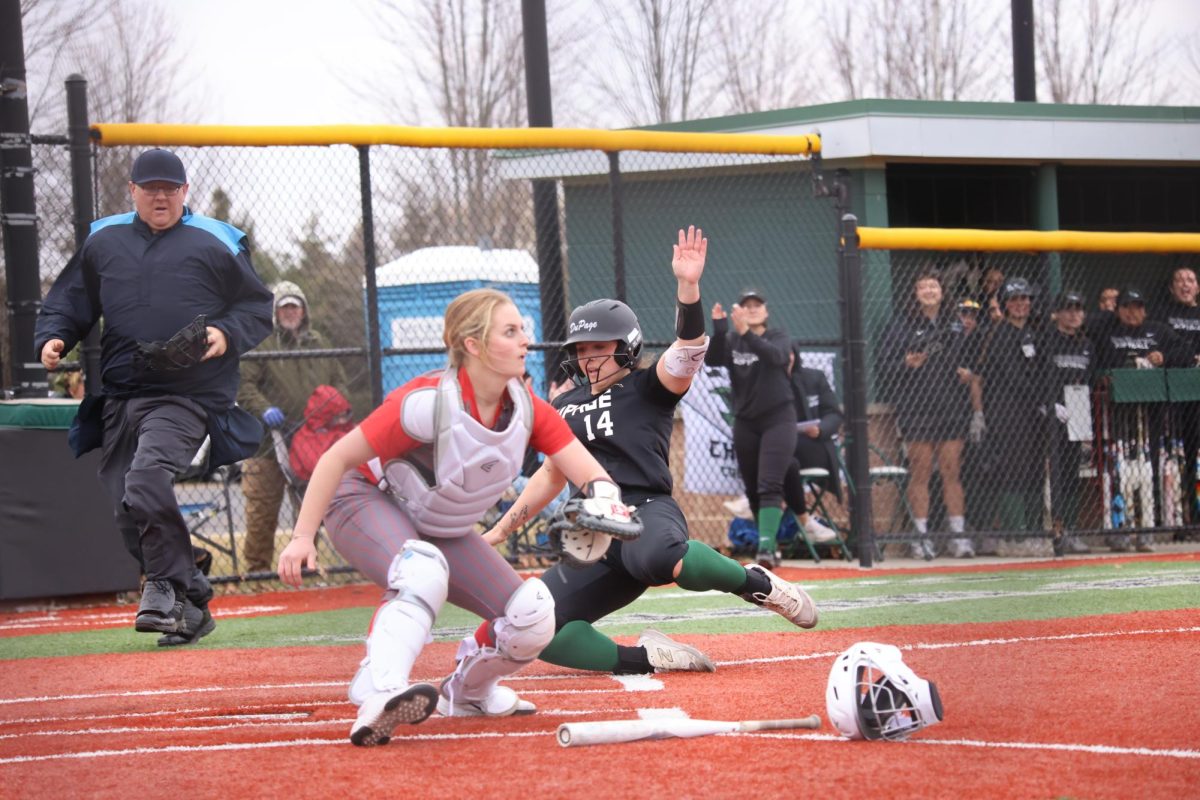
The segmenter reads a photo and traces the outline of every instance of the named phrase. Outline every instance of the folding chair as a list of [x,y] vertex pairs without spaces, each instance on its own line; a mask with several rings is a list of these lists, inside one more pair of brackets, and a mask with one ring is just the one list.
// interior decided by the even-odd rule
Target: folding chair
[[292,527],[294,527],[307,485],[307,481],[300,478],[295,473],[291,466],[289,448],[287,439],[281,430],[274,428],[270,431],[275,456],[284,479],[289,502],[292,512]]
[[[826,490],[820,483],[830,478],[829,470],[822,468],[804,468],[799,473],[805,485],[806,493],[811,493],[813,497],[813,505],[809,513],[822,518],[835,533],[836,537],[833,541],[816,543],[812,541],[804,527],[795,519],[798,534],[789,549],[794,552],[798,543],[802,541],[814,563],[819,563],[821,559],[817,549],[817,543],[837,548],[844,560],[853,561],[853,556],[850,547],[845,538],[846,530],[834,520],[825,505],[823,499]],[[786,513],[796,519],[791,509],[787,509]]]
[[903,445],[901,445],[901,454],[896,463],[882,452],[879,448],[872,444],[869,448],[871,453],[883,463],[869,466],[869,474],[872,484],[872,492],[878,486],[891,486],[897,494],[897,500],[886,532],[875,537],[876,545],[876,558],[880,561],[884,560],[884,545],[893,542],[909,543],[915,541],[916,536],[912,528],[912,512],[907,499],[907,490],[909,479],[909,469],[904,464]]

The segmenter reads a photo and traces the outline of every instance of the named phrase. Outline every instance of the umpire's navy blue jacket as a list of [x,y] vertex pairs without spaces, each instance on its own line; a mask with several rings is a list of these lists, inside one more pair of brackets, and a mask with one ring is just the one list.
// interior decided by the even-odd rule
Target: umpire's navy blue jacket
[[[272,331],[272,293],[261,283],[252,266],[244,233],[227,223],[192,213],[186,207],[179,223],[157,235],[133,212],[95,220],[88,238],[53,284],[40,311],[35,330],[35,351],[38,355],[48,340],[60,338],[68,351],[104,316],[101,356],[103,395],[122,398],[171,394],[186,396],[208,409],[215,466],[223,433],[246,434],[244,419],[232,419],[239,377],[239,355],[251,350]],[[206,314],[207,324],[225,332],[228,348],[224,355],[179,371],[137,373],[132,364],[138,341],[165,341],[200,314]]]

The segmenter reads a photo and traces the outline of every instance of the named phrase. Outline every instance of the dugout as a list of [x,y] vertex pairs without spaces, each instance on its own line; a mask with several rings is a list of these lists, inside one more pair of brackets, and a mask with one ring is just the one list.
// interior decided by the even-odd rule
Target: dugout
[[[512,297],[521,313],[532,344],[540,341],[542,335],[537,263],[526,251],[462,246],[424,247],[377,268],[378,306],[382,348],[415,352],[386,354],[382,363],[384,393],[389,392],[419,374],[446,367],[447,359],[442,337],[444,312],[450,301],[463,292],[477,288],[496,288]],[[544,365],[541,358],[528,358],[527,368],[536,386],[545,387]]]
[[96,475],[100,453],[97,449],[76,460],[67,444],[67,431],[79,404],[75,400],[31,399],[0,402],[0,600],[48,597],[127,591],[139,588],[139,568],[122,543],[111,508]]
[[[889,100],[853,101],[652,126],[646,130],[797,136],[816,133],[821,137],[820,170],[829,183],[841,169],[848,189],[848,208],[862,226],[1107,231],[1200,232],[1200,108]],[[728,305],[742,286],[755,285],[766,290],[772,316],[794,336],[817,346],[840,339],[834,200],[813,193],[808,158],[679,159],[677,168],[622,153],[620,164],[621,213],[615,222],[609,166],[602,157],[562,178],[568,221],[565,240],[570,259],[570,305],[614,293],[613,236],[623,239],[625,296],[643,321],[648,341],[671,339],[673,312],[669,270],[664,270],[663,233],[694,220],[713,235],[704,288],[706,305],[718,299]],[[1161,292],[1178,257],[1140,260],[1091,253],[1080,264],[1081,285],[1072,287],[1094,296],[1102,285],[1137,281],[1147,292]],[[867,260],[864,316],[869,344],[881,331],[908,287],[893,286],[893,263],[885,255]],[[1027,265],[1010,263],[1010,269],[1024,269],[1051,294],[1062,288],[1049,263],[1031,258]],[[551,177],[550,162],[533,155],[511,159],[511,175]],[[723,226],[739,231],[735,238],[722,238]]]

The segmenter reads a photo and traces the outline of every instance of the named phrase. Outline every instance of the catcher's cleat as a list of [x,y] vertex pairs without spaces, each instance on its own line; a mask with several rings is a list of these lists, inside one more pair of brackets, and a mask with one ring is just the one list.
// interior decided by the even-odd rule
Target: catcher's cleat
[[636,643],[646,649],[649,662],[654,667],[656,672],[678,671],[715,672],[717,668],[710,658],[697,648],[673,640],[664,634],[654,629],[645,629]]
[[178,629],[183,612],[183,604],[169,580],[147,580],[145,584],[135,621],[135,630],[142,632],[176,633]]
[[158,647],[167,647],[193,644],[213,631],[216,627],[214,619],[206,606],[202,608],[196,606],[189,601],[184,606],[179,628],[176,633],[162,635],[157,642]]
[[361,705],[350,735],[353,745],[366,747],[388,744],[394,729],[402,723],[415,724],[421,723],[433,713],[437,697],[437,689],[428,683],[417,683],[400,692],[377,692],[366,699]]
[[451,700],[448,689],[449,679],[442,682],[437,701],[437,710],[441,715],[449,717],[453,716],[468,717],[481,716],[498,717],[534,714],[537,708],[533,703],[523,700],[509,687],[496,685],[485,699],[478,701],[474,701],[458,698]]
[[810,596],[797,586],[782,579],[760,565],[756,564],[745,567],[749,570],[757,570],[768,578],[771,584],[771,589],[769,593],[754,592],[741,596],[746,600],[781,615],[798,626],[806,629],[815,627],[818,621],[818,611]]

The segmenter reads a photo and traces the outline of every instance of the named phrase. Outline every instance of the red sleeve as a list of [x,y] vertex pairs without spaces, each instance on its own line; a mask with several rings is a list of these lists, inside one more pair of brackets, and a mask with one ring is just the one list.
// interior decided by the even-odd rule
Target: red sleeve
[[565,421],[551,405],[541,398],[533,395],[534,417],[530,443],[536,450],[548,456],[555,455],[576,439]]
[[399,457],[423,444],[409,436],[401,426],[400,411],[403,400],[413,390],[430,386],[436,386],[438,379],[422,376],[412,380],[391,392],[384,400],[382,404],[369,414],[359,426],[367,441],[378,456],[385,461]]

